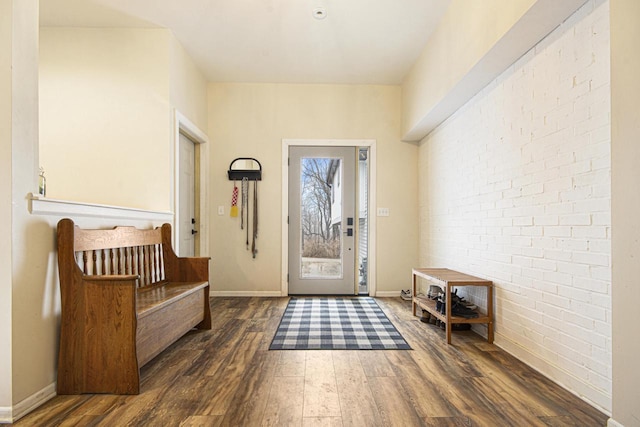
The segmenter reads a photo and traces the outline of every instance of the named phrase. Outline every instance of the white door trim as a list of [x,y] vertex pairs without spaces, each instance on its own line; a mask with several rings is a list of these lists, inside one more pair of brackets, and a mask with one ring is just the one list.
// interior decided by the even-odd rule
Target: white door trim
[[376,181],[377,176],[376,167],[376,140],[364,139],[282,139],[282,221],[281,227],[282,231],[281,278],[281,296],[288,296],[288,283],[287,279],[288,269],[288,226],[287,222],[289,209],[288,202],[288,182],[289,178],[288,155],[290,146],[340,146],[369,147],[370,184],[369,189],[369,237],[368,278],[369,296],[376,296],[376,217],[375,213],[377,188]]
[[186,135],[196,144],[196,148],[199,152],[199,174],[197,178],[199,181],[199,193],[195,195],[199,202],[198,216],[200,221],[199,228],[199,243],[198,252],[202,257],[209,253],[209,221],[207,213],[209,202],[208,187],[209,178],[209,137],[192,122],[177,110],[174,110],[174,128],[173,149],[174,179],[172,185],[172,195],[174,210],[174,218],[172,226],[173,230],[173,247],[178,249],[179,237],[179,203],[179,188],[180,178],[179,174],[180,154],[180,147],[179,140],[181,132]]

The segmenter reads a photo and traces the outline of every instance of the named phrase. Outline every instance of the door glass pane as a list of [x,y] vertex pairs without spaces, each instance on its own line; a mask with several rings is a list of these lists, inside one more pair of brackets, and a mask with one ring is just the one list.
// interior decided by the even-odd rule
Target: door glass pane
[[369,167],[369,155],[368,148],[364,147],[358,149],[358,194],[359,196],[358,203],[358,292],[361,296],[368,294],[368,244],[369,228],[368,213]]
[[300,215],[301,239],[300,268],[301,278],[326,279],[342,278],[343,274],[342,255],[342,192],[341,184],[342,170],[342,162],[340,158],[301,158],[300,186],[301,216]]

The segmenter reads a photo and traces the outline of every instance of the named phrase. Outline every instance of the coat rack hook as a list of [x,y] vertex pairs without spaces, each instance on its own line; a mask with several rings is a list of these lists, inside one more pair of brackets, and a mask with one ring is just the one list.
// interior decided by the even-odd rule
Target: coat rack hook
[[[251,181],[262,181],[262,168],[261,164],[257,159],[250,157],[240,157],[233,160],[230,164],[228,172],[228,180],[241,180],[245,178]],[[236,162],[242,160],[255,162],[259,169],[234,169],[233,167]]]

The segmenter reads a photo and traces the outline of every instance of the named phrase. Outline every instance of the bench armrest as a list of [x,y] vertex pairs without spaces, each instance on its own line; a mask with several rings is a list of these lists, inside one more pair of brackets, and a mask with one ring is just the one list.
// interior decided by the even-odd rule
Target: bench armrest
[[176,257],[171,260],[171,258],[165,258],[165,268],[167,280],[177,282],[189,282],[196,281],[209,282],[209,257]]

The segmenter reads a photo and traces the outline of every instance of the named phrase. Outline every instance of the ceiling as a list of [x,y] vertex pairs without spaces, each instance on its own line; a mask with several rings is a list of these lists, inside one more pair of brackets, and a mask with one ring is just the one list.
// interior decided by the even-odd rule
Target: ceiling
[[[40,0],[41,26],[167,28],[171,30],[210,81],[221,82],[328,83],[341,84],[400,84],[415,61],[449,5],[449,0],[160,0]],[[326,12],[326,19],[314,19],[315,8],[323,8]]]

